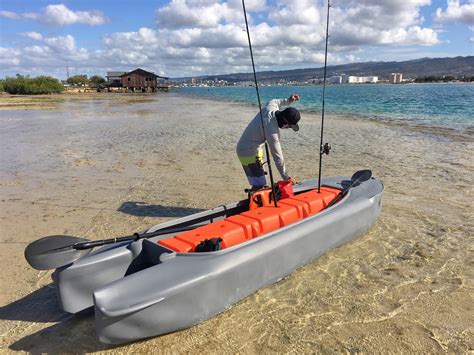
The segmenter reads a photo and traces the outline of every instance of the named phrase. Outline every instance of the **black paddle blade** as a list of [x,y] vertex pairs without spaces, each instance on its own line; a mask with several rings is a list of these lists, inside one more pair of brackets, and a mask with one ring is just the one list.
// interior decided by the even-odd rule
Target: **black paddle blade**
[[354,186],[359,183],[369,180],[372,176],[372,174],[371,170],[361,170],[356,172],[355,172],[351,178],[352,183],[353,181]]
[[59,235],[55,235],[51,236],[47,236],[33,242],[26,247],[25,252],[25,257],[28,263],[34,268],[38,270],[44,270],[55,269],[70,263],[90,253],[91,249],[79,250],[74,249],[73,245],[76,243],[88,241],[87,239],[71,236]]

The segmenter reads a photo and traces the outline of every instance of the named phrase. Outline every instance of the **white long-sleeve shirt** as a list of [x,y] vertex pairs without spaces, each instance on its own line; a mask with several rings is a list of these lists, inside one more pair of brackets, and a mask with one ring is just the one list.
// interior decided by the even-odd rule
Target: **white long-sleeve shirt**
[[257,155],[258,150],[262,149],[266,136],[269,148],[270,151],[276,166],[282,178],[285,180],[289,179],[286,169],[283,155],[280,143],[280,131],[277,120],[275,116],[275,111],[279,111],[281,106],[287,106],[291,103],[286,99],[273,99],[268,102],[264,108],[262,108],[263,123],[265,131],[265,137],[262,128],[262,121],[259,113],[254,117],[242,134],[238,143],[236,151],[239,156],[244,156],[248,157]]

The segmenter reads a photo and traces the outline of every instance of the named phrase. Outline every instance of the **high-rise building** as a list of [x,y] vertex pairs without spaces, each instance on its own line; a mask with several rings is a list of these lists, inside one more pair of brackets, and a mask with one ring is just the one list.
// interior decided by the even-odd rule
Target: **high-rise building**
[[402,83],[402,73],[391,73],[389,78],[389,82],[395,84]]

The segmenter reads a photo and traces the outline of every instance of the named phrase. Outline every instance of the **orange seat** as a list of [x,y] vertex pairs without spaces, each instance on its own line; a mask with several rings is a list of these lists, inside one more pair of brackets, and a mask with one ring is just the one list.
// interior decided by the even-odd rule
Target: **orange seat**
[[216,238],[222,238],[222,248],[227,248],[241,243],[249,239],[257,237],[296,222],[304,218],[314,214],[322,210],[339,194],[340,190],[322,186],[320,194],[315,190],[308,191],[288,198],[283,199],[278,202],[278,207],[270,206],[259,207],[198,228],[181,233],[171,238],[159,240],[158,244],[177,252],[194,252],[198,244],[207,239]]
[[182,241],[173,237],[170,238],[162,239],[157,242],[161,245],[176,252],[190,252],[193,250],[193,246],[190,244]]
[[324,207],[328,207],[327,206],[341,191],[337,189],[332,188],[323,186],[322,188],[321,186],[321,192],[325,192],[324,196],[323,194],[323,199]]
[[224,219],[227,221],[238,225],[242,227],[243,227],[247,240],[258,236],[262,234],[262,230],[258,221],[252,218],[241,215],[235,215]]
[[286,205],[278,205],[278,207],[269,207],[271,206],[263,207],[242,213],[241,216],[247,217],[255,220],[259,223],[262,234],[264,234],[272,231],[295,222],[299,220],[299,215],[297,210],[295,207]]
[[309,210],[309,214],[312,215],[324,209],[335,197],[341,190],[326,187],[322,187],[320,193],[315,190],[308,191],[294,196],[294,197],[286,199],[284,200],[293,200],[300,201],[306,203]]
[[238,225],[222,220],[197,228],[193,230],[184,232],[177,235],[174,237],[177,239],[192,245],[192,250],[193,252],[198,244],[206,239],[217,238],[222,238],[222,248],[227,248],[240,243],[246,240],[244,228]]
[[241,213],[241,215],[258,221],[262,235],[272,231],[277,229],[281,226],[280,222],[280,218],[278,214],[274,212],[275,207],[262,207],[249,211]]
[[292,199],[306,203],[310,215],[314,214],[322,210],[324,207],[322,200],[320,198],[321,196],[317,193],[318,192],[313,190],[301,194],[295,195],[295,196],[290,199]]
[[[279,215],[280,221],[280,227],[286,226],[295,222],[296,222],[301,219],[297,208],[293,206],[286,205],[278,203],[278,204],[277,208],[273,207],[273,213],[277,213]],[[268,207],[266,208],[270,208],[272,207]]]
[[228,248],[235,245],[239,244],[247,240],[246,234],[243,227],[227,221],[223,220],[222,221],[214,222],[208,226],[210,235],[209,239],[213,237],[219,237],[223,240],[222,243],[222,248]]
[[306,202],[300,201],[293,198],[286,198],[281,200],[280,201],[279,199],[278,204],[292,206],[296,208],[298,212],[299,217],[302,218],[308,217],[310,215],[310,211],[309,206]]

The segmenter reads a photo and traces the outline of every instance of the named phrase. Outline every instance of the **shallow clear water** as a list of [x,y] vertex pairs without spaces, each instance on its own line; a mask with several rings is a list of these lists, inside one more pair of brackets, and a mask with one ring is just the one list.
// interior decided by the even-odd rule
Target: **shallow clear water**
[[[368,85],[333,85],[327,87],[326,96],[326,112],[330,114],[350,114],[393,121],[412,122],[418,124],[422,124],[452,128],[460,130],[471,130],[474,126],[474,84],[422,84],[400,85]],[[321,106],[322,86],[263,86],[259,88],[263,103],[272,98],[287,98],[292,92],[301,94],[301,101],[294,106],[305,111],[320,112]],[[242,87],[197,87],[180,89],[181,93],[253,104],[257,104],[256,93],[254,87]]]
[[[161,93],[156,95],[96,94],[96,100],[80,101],[70,99],[58,104],[56,110],[0,110],[0,230],[0,285],[0,353],[21,352],[48,353],[92,352],[111,353],[158,353],[166,350],[171,353],[388,353],[467,353],[474,348],[473,317],[474,260],[472,250],[474,230],[474,141],[464,134],[446,129],[421,130],[411,125],[385,124],[380,121],[327,116],[325,136],[334,148],[323,160],[323,176],[352,175],[356,170],[370,168],[385,187],[382,213],[374,226],[361,236],[327,253],[273,285],[261,289],[221,314],[191,328],[138,342],[111,347],[97,341],[93,314],[70,315],[59,310],[49,271],[37,271],[28,266],[23,256],[26,245],[42,236],[56,234],[81,236],[95,240],[127,235],[167,220],[244,198],[247,181],[234,149],[239,136],[255,113],[255,106]],[[282,131],[282,145],[290,174],[302,180],[318,176],[319,115],[307,113],[303,127],[298,133],[288,130]]]

